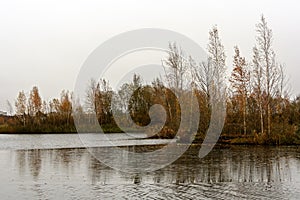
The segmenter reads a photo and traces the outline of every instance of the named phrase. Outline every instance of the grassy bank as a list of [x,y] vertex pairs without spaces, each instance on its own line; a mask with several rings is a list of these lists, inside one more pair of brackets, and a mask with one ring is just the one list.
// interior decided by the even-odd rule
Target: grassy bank
[[[47,119],[46,117],[44,121],[37,118],[26,118],[26,124],[20,122],[22,122],[19,117],[13,116],[2,116],[0,119],[0,134],[34,134],[45,133],[49,134],[62,133],[77,133],[77,131],[72,118],[68,121],[64,118],[52,120],[49,116]],[[263,134],[254,132],[250,134],[228,134],[228,130],[221,134],[218,141],[219,144],[240,145],[300,145],[300,131],[297,129],[286,130],[284,133],[280,132],[281,128],[277,130],[275,130],[270,134],[263,133]],[[160,132],[155,135],[150,137],[154,139],[171,139],[175,138],[184,143],[190,143],[192,134],[187,131],[184,131],[177,134],[178,130],[165,126]],[[116,124],[101,124],[102,131],[106,133],[119,133],[123,132]],[[201,133],[197,133],[193,143],[197,144],[201,144],[205,138],[205,134]],[[81,127],[80,130],[84,130],[88,133],[93,133],[98,131],[98,127]],[[129,128],[124,131],[127,132],[137,132],[134,130]]]

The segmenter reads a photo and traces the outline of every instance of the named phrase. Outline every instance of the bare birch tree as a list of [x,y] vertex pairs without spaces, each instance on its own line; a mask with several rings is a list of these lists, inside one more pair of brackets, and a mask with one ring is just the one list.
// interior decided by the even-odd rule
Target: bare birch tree
[[27,125],[26,124],[25,116],[27,107],[26,104],[26,100],[27,102],[26,96],[24,92],[25,91],[20,91],[22,92],[19,92],[17,99],[15,103],[16,111],[16,115],[20,117],[23,123],[23,126]]
[[210,95],[209,92],[212,86],[219,86],[223,84],[225,79],[225,75],[226,70],[225,61],[226,59],[224,47],[219,37],[218,29],[214,26],[209,32],[208,54],[208,60],[204,62],[199,63],[195,63],[195,62],[190,56],[189,60],[189,64],[192,68],[193,77],[196,84],[200,90],[206,94],[208,99]]
[[226,74],[225,75],[226,70],[226,66],[225,63],[226,59],[224,46],[221,42],[219,35],[219,31],[218,31],[217,27],[213,27],[209,34],[208,52],[209,54],[208,66],[209,68],[211,64],[211,73],[213,80],[214,84],[216,87],[220,87],[224,82]]
[[273,41],[273,34],[271,29],[269,27],[263,15],[260,22],[260,23],[256,25],[256,29],[257,35],[256,39],[258,52],[257,53],[259,57],[259,68],[262,68],[264,75],[265,86],[266,100],[265,104],[266,104],[267,129],[268,137],[271,133],[271,99],[275,96],[278,91],[278,85],[280,77],[280,74],[277,62],[276,61],[272,43]]
[[167,76],[167,80],[169,84],[169,87],[174,88],[177,90],[182,90],[184,86],[184,78],[187,72],[188,64],[183,51],[180,47],[179,48],[175,42],[173,43],[169,43],[169,47],[168,56],[166,60],[163,60],[162,65],[164,66]]
[[7,106],[7,110],[10,116],[12,116],[13,111],[13,107],[9,100],[6,101]]
[[258,49],[255,46],[253,49],[253,61],[252,59],[253,65],[253,85],[255,96],[255,98],[259,108],[260,124],[261,133],[263,134],[264,132],[264,127],[263,108],[262,96],[263,86],[263,80],[264,82],[263,75],[263,69],[261,65],[260,64],[260,57]]

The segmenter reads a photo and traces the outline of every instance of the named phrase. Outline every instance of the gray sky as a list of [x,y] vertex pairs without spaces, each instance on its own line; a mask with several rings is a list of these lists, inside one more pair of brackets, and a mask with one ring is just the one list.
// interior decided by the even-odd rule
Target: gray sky
[[262,0],[235,1],[231,0],[222,1],[210,0],[204,1],[180,0],[111,0],[103,1],[97,0],[93,1],[85,0],[8,0],[0,0],[0,71],[0,110],[6,110],[6,100],[10,100],[13,105],[19,90],[29,91],[36,84],[39,88],[43,99],[48,100],[53,97],[58,97],[62,89],[72,90],[78,73],[82,64],[90,53],[100,44],[111,37],[120,33],[134,29],[145,28],[160,28],[169,29],[184,34],[200,44],[204,48],[206,48],[208,39],[208,31],[214,24],[218,26],[221,38],[226,50],[227,58],[227,65],[232,65],[233,45],[239,45],[242,54],[249,60],[251,56],[252,48],[255,42],[255,26],[258,22],[263,12],[274,34],[274,46],[279,61],[285,64],[294,95],[300,93],[300,80],[297,76],[300,72],[300,57],[299,53],[300,43],[300,20],[299,3],[295,0],[278,1]]

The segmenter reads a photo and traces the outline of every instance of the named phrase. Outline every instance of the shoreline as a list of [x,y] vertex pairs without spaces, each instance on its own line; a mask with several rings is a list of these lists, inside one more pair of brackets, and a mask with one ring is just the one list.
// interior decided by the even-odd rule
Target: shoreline
[[[300,146],[300,144],[295,141],[291,143],[276,144],[272,143],[267,144],[267,143],[260,144],[258,143],[243,141],[245,142],[239,142],[235,140],[243,138],[238,136],[236,137],[231,137],[231,139],[223,139],[221,138],[225,136],[221,136],[216,144],[213,145],[218,146]],[[102,133],[92,132],[81,133],[75,132],[0,132],[0,136],[3,135],[65,135],[86,134],[104,134]],[[145,140],[149,139],[158,140],[171,140],[175,138],[161,138],[157,136],[151,136],[153,137],[137,138],[134,139],[138,140]],[[195,146],[199,145],[199,146],[203,145],[202,140],[196,141],[195,140],[191,143],[191,146]],[[123,132],[107,132],[109,133],[104,133],[105,134],[109,135],[118,134],[127,134]],[[183,141],[179,141],[178,144],[186,145],[188,142]],[[253,139],[250,137],[248,137],[248,139]],[[211,145],[209,144],[204,144],[207,145]],[[129,139],[127,140],[131,140],[133,139]],[[139,133],[134,133],[137,134]]]

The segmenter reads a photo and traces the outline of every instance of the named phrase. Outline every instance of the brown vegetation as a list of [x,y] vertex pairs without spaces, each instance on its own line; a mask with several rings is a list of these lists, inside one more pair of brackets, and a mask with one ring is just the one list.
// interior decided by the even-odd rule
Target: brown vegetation
[[[106,80],[96,81],[92,79],[87,89],[84,105],[76,105],[76,113],[80,113],[81,120],[90,120],[91,115],[95,112],[99,123],[105,132],[118,132],[122,131],[117,125],[113,116],[114,111],[120,116],[120,123],[129,130],[128,116],[124,113],[128,112],[135,123],[142,126],[148,125],[151,121],[149,111],[152,105],[159,104],[163,106],[166,114],[166,120],[165,125],[155,137],[166,138],[174,138],[180,126],[182,110],[174,91],[180,94],[191,92],[197,97],[200,113],[199,126],[195,142],[199,142],[204,138],[210,122],[211,108],[210,102],[211,88],[220,88],[226,81],[225,51],[220,38],[218,29],[214,26],[209,33],[208,58],[207,62],[197,63],[190,56],[187,60],[184,50],[175,43],[170,43],[168,57],[162,62],[166,73],[164,78],[157,78],[149,85],[144,85],[140,75],[134,75],[131,83],[126,83],[117,91],[113,91]],[[300,97],[293,100],[289,96],[283,67],[276,59],[272,44],[272,32],[263,16],[257,27],[256,45],[253,49],[253,57],[248,61],[242,56],[239,47],[234,47],[233,70],[229,79],[230,85],[226,91],[227,96],[226,100],[227,110],[225,123],[220,141],[236,144],[299,144],[300,106]],[[52,99],[48,103],[42,100],[37,87],[33,87],[28,98],[22,90],[15,101],[15,117],[0,117],[0,132],[76,132],[71,109],[76,101],[72,94],[67,91],[62,91],[60,99]],[[191,132],[187,131],[178,134],[178,138],[183,141],[189,141]],[[157,117],[153,125],[161,123],[164,119]],[[192,80],[190,83],[184,80]]]

